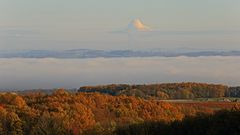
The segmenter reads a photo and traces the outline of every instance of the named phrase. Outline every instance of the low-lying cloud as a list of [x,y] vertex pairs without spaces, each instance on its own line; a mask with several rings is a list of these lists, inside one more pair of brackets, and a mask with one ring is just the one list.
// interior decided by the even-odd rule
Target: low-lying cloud
[[221,83],[231,85],[240,85],[239,79],[240,75],[240,57],[226,57],[217,56],[213,57],[176,57],[168,58],[164,57],[142,58],[107,58],[85,59],[54,59],[50,58],[42,59],[25,59],[21,58],[5,59],[0,59],[0,89],[26,89],[49,88],[57,88],[61,87],[68,88],[77,88],[83,85],[92,85],[116,83],[147,83],[170,82],[180,82],[187,81],[215,83]]

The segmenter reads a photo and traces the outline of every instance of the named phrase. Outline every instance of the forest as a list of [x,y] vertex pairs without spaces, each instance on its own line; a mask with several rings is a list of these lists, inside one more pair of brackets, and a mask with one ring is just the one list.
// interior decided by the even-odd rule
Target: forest
[[[216,134],[221,132],[220,127],[226,127],[223,133],[227,132],[226,130],[230,130],[234,134],[239,133],[239,122],[240,118],[239,114],[240,110],[240,104],[236,102],[216,102],[212,101],[206,102],[201,102],[173,103],[152,99],[147,100],[143,98],[125,95],[119,95],[113,96],[108,94],[104,94],[91,92],[75,92],[77,93],[68,92],[63,89],[58,89],[50,94],[38,92],[30,92],[22,94],[11,92],[2,92],[0,95],[0,134],[7,135],[76,135],[85,134],[89,135],[94,134],[117,134],[155,134],[159,133],[166,134],[175,134],[175,132],[167,132],[174,128],[181,131],[191,125],[193,129],[189,130],[189,134],[196,132],[195,130],[204,130],[200,133]],[[206,125],[219,126],[219,129],[209,128],[211,129],[207,129]],[[120,86],[117,85],[113,87],[116,91]],[[135,86],[143,89],[144,86]],[[226,86],[219,86],[219,87],[224,89]],[[217,86],[211,86],[212,89],[216,88]],[[183,132],[179,132],[179,134],[184,134]],[[206,124],[201,124],[206,122]]]
[[81,92],[95,92],[104,93],[112,95],[124,95],[140,97],[146,99],[152,98],[153,99],[184,99],[205,98],[211,98],[232,97],[240,97],[240,87],[230,87],[225,85],[217,84],[196,83],[192,82],[187,82],[183,83],[169,83],[157,84],[139,85],[117,84],[108,85],[96,86],[86,86],[80,87],[78,91]]

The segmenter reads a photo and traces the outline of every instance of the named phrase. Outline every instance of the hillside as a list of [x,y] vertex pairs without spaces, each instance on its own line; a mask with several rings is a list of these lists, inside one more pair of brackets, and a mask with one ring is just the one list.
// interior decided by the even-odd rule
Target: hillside
[[167,123],[176,121],[180,121],[187,116],[195,116],[199,113],[213,114],[216,110],[227,109],[229,110],[240,105],[232,102],[226,103],[212,102],[185,104],[170,103],[153,100],[147,100],[135,97],[122,95],[118,96],[112,96],[104,94],[94,93],[69,93],[63,90],[56,90],[52,94],[36,93],[26,93],[23,95],[19,95],[15,93],[0,93],[0,134],[12,135],[13,134],[45,134],[50,135],[67,134],[71,134],[75,135],[80,134],[113,134],[118,127],[122,127],[134,124],[140,124],[148,121],[155,122],[162,121]]

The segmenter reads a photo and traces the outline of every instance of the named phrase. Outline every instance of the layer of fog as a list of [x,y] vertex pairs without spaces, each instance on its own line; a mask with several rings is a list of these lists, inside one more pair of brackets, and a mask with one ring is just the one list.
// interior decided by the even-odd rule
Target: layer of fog
[[194,58],[186,57],[178,57],[168,58],[164,57],[144,58],[113,58],[105,59],[107,58],[85,59],[54,59],[50,58],[42,59],[23,59],[19,58],[9,59],[0,59],[0,89],[26,89],[49,88],[57,88],[61,87],[68,88],[77,88],[83,85],[96,85],[100,84],[123,83],[133,84],[146,83],[173,82],[182,82],[186,81],[197,82],[220,83],[231,85],[240,85],[240,57],[222,57],[198,57]]

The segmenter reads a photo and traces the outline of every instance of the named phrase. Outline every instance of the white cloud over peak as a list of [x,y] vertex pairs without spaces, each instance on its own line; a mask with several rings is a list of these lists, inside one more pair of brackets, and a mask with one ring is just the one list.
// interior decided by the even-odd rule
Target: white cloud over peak
[[142,23],[143,22],[139,19],[134,19],[136,20],[132,20],[128,26],[127,31],[150,31],[151,30],[150,27],[149,27]]

